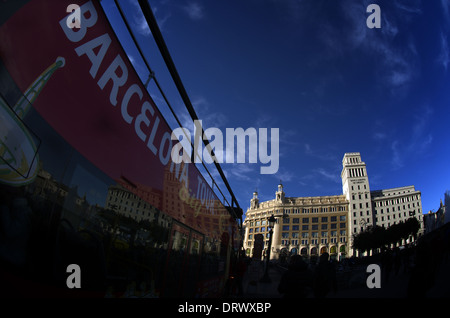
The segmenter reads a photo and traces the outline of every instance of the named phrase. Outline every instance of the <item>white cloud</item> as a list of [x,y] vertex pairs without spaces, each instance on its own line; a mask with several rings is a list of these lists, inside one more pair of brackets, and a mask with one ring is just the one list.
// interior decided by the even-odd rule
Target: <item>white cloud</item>
[[[131,0],[129,2],[132,6],[134,10],[133,14],[133,18],[130,24],[133,25],[137,28],[138,33],[142,35],[147,36],[151,34],[151,32],[148,26],[145,18],[137,1]],[[156,11],[155,9],[152,10]]]
[[440,63],[444,68],[446,72],[450,63],[450,54],[447,37],[442,31],[441,33],[441,51],[437,61],[438,61],[439,65]]
[[331,151],[326,153],[322,151],[317,151],[315,150],[313,151],[310,145],[311,144],[304,144],[305,154],[314,158],[324,161],[331,161],[335,162],[337,159],[336,155]]
[[395,37],[398,33],[399,32],[398,27],[394,22],[387,19],[383,14],[382,19],[383,19],[382,24],[381,32],[386,35],[386,36],[391,38]]
[[[325,20],[319,28],[318,34],[325,47],[325,57],[332,57],[341,56],[357,49],[362,51],[366,54],[374,55],[378,62],[374,75],[380,84],[389,88],[392,93],[397,93],[397,89],[406,87],[418,76],[419,68],[418,62],[419,58],[413,36],[404,31],[422,11],[418,1],[409,2],[405,4],[401,1],[397,1],[381,6],[381,13],[382,25],[381,29],[368,29],[366,23],[366,9],[370,1],[361,2],[355,1],[343,1],[339,2],[343,17],[340,29]],[[398,33],[402,33],[402,41],[398,39]]]
[[411,123],[411,131],[408,139],[397,139],[391,142],[391,148],[392,153],[391,160],[392,169],[396,170],[404,167],[406,161],[414,157],[426,154],[433,140],[432,134],[428,132],[428,128],[432,119],[433,109],[429,106],[425,106],[413,117],[413,121]]
[[450,15],[449,11],[450,7],[450,1],[446,0],[440,0],[441,4],[443,11],[442,10],[445,19],[448,24],[450,21]]
[[312,151],[310,145],[308,144],[306,144],[304,145],[305,149],[305,154],[309,154],[312,155]]
[[[129,23],[134,25],[136,28],[138,33],[145,36],[149,36],[151,33],[146,20],[142,12],[138,1],[134,0],[129,0],[129,4],[130,3],[134,9],[133,16],[133,20]],[[164,25],[171,16],[170,12],[163,16],[159,6],[152,6],[153,13],[160,29],[164,29]]]
[[199,119],[202,120],[204,128],[212,127],[216,127],[220,128],[225,126],[228,122],[228,119],[223,113],[211,111],[211,108],[217,109],[214,105],[211,107],[211,103],[203,96],[195,96],[192,100],[192,104],[196,112]]
[[387,77],[389,83],[396,87],[404,85],[408,83],[411,79],[411,74],[410,69],[406,68],[401,71],[392,71]]
[[382,141],[380,140],[384,140],[388,137],[387,136],[385,133],[381,132],[375,132],[372,136],[373,139],[375,140]]
[[253,175],[257,173],[255,169],[257,165],[247,164],[249,163],[245,163],[243,164],[221,164],[223,170],[228,172],[227,173],[227,178],[229,179],[234,178],[237,180],[251,182],[249,181],[254,181]]
[[293,172],[289,171],[284,171],[282,172],[278,172],[278,173],[273,175],[275,179],[280,180],[282,181],[280,182],[288,182],[292,180],[295,176]]
[[381,58],[381,62],[379,70],[379,75],[390,88],[395,89],[410,83],[417,76],[419,71],[417,63],[418,59],[418,54],[412,38],[410,38],[408,43],[403,47],[397,46],[392,43],[394,41],[388,41],[380,39],[376,42],[371,44],[371,50],[375,51]]
[[418,7],[420,3],[420,1],[406,1],[406,5],[405,3],[400,3],[403,1],[394,1],[394,5],[399,9],[400,9],[406,13],[411,14],[421,14],[422,12],[421,8]]
[[392,169],[395,170],[396,170],[403,167],[404,166],[403,159],[401,155],[401,151],[399,148],[399,142],[396,140],[392,142],[391,146],[392,154],[391,161]]
[[183,9],[188,15],[192,20],[201,20],[204,16],[205,15],[203,7],[198,3],[196,2],[190,2],[190,3],[184,6],[183,5]]
[[339,183],[341,182],[340,175],[339,173],[333,172],[329,172],[323,168],[318,168],[320,169],[315,170],[318,174],[326,179],[334,182]]

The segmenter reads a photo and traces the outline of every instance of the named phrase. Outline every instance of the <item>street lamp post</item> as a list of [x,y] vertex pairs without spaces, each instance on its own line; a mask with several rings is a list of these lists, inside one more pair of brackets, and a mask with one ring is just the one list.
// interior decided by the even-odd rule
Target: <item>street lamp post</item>
[[260,280],[260,282],[266,283],[270,283],[272,281],[271,280],[268,274],[269,264],[270,260],[270,256],[272,241],[273,232],[273,228],[276,222],[276,219],[274,215],[272,214],[268,220],[269,225],[270,229],[269,234],[270,234],[269,239],[268,249],[267,251],[266,258],[265,271],[263,276]]

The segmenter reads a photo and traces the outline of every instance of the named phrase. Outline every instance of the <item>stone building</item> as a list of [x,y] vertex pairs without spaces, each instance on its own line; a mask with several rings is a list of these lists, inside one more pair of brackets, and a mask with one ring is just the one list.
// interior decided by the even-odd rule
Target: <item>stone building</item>
[[341,174],[343,194],[331,196],[303,197],[286,197],[281,181],[275,194],[275,199],[259,203],[258,192],[254,192],[244,222],[245,233],[244,238],[244,248],[248,256],[252,255],[255,237],[258,233],[263,235],[265,248],[267,249],[270,235],[268,223],[268,218],[273,215],[277,221],[273,229],[271,258],[277,258],[290,254],[298,254],[308,257],[318,256],[326,251],[332,258],[337,259],[354,255],[352,248],[352,236],[363,231],[370,226],[381,226],[386,228],[401,221],[405,221],[411,217],[416,217],[421,225],[420,232],[423,232],[423,222],[421,198],[421,193],[411,186],[371,191],[365,163],[361,159],[360,152],[345,153],[342,161],[343,169]]

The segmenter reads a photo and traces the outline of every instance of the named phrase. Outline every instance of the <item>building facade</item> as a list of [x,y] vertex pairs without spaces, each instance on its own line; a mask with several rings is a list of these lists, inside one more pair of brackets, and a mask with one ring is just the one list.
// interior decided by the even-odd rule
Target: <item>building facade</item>
[[419,232],[423,232],[423,221],[421,199],[421,193],[412,186],[372,191],[370,189],[366,165],[361,159],[360,153],[345,153],[342,161],[343,169],[341,174],[343,194],[332,196],[302,197],[286,197],[281,181],[275,194],[275,199],[259,203],[258,193],[254,192],[244,222],[245,231],[244,246],[247,255],[252,255],[256,235],[262,234],[264,238],[264,245],[267,249],[270,236],[268,218],[273,214],[277,221],[273,229],[271,259],[290,254],[299,254],[306,257],[315,257],[327,251],[333,259],[341,259],[355,254],[352,248],[352,237],[370,226],[381,226],[386,228],[392,225],[413,217],[417,218],[421,226]]
[[444,225],[449,222],[449,214],[447,208],[450,204],[450,191],[448,191],[444,194],[445,196],[445,203],[444,205],[441,198],[440,203],[438,210],[434,212],[430,210],[427,214],[424,215],[424,223],[425,233],[429,233],[433,231],[438,229]]

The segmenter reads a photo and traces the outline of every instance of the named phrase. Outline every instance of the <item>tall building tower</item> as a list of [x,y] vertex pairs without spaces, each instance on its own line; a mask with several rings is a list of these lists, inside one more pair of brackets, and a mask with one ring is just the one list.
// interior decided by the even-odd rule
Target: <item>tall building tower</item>
[[349,202],[349,223],[348,221],[349,231],[348,236],[351,241],[352,235],[365,230],[369,225],[373,225],[373,220],[371,200],[371,196],[368,177],[365,163],[361,161],[361,157],[359,152],[354,152],[352,153],[345,153],[342,161],[343,169],[341,174],[343,190],[343,193]]

